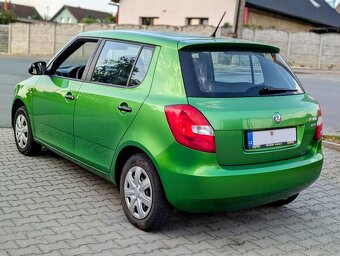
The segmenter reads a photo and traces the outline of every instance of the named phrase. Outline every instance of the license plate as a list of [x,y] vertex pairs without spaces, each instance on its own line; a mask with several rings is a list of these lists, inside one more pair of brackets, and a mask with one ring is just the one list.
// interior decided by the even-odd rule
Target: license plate
[[276,146],[294,144],[297,142],[296,129],[297,128],[286,128],[282,129],[265,130],[259,131],[249,131],[246,133],[247,141],[247,148],[250,149],[262,148]]

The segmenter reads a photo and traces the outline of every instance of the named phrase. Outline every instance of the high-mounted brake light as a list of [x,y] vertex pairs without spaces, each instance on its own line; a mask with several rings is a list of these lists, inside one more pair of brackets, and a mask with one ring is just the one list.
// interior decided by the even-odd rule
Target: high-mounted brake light
[[165,107],[165,112],[168,123],[171,130],[176,141],[180,144],[193,149],[201,151],[213,153],[216,152],[214,131],[209,123],[202,113],[192,106],[184,104],[182,105],[171,105]]
[[319,104],[318,105],[318,117],[316,129],[314,139],[318,141],[318,140],[322,139],[323,130],[322,115],[321,108]]

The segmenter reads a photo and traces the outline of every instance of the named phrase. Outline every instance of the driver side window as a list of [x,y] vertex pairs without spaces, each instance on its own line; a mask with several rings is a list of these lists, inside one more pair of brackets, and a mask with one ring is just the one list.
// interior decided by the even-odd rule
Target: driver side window
[[88,61],[94,52],[96,47],[97,43],[96,41],[78,41],[69,47],[63,54],[60,59],[56,61],[56,65],[53,69],[52,74],[61,77],[76,79],[81,79],[82,77]]

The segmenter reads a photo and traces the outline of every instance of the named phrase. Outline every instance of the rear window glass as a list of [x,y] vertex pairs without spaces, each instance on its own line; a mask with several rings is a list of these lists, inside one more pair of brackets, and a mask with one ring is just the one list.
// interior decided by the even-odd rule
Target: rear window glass
[[244,51],[205,51],[181,50],[180,56],[182,72],[187,94],[190,97],[249,97],[271,95],[286,95],[304,93],[298,81],[279,54],[264,53]]

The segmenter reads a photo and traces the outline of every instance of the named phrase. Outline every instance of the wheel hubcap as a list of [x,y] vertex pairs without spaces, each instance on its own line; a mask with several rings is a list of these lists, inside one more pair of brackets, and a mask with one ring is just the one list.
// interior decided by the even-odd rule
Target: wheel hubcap
[[146,217],[151,209],[152,201],[152,188],[150,180],[147,174],[143,168],[136,166],[130,169],[127,174],[125,178],[124,187],[124,195],[127,206],[130,212],[134,217],[138,219],[142,219]]
[[16,120],[15,130],[16,140],[20,148],[24,149],[26,147],[28,139],[28,126],[26,118],[23,116],[25,115],[19,114]]

